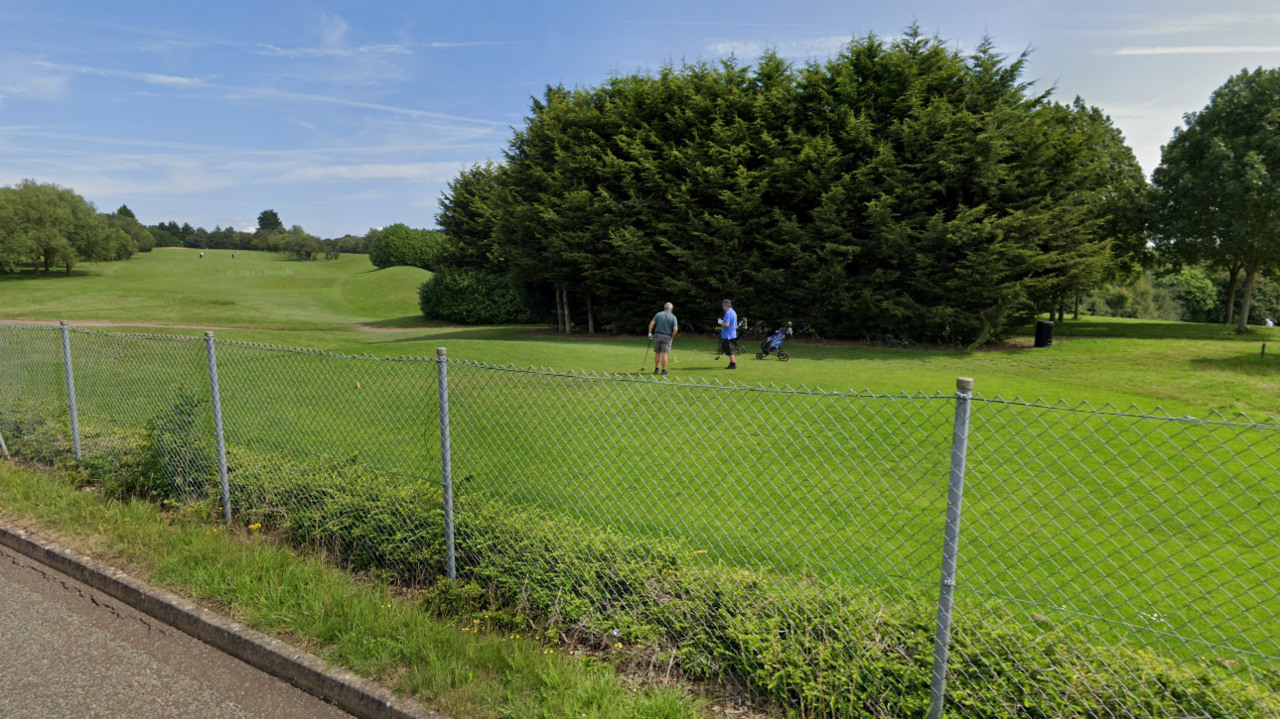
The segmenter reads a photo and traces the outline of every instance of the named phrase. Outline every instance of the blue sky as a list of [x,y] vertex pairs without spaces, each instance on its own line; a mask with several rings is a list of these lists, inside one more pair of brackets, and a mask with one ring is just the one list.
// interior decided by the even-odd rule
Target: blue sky
[[498,158],[511,130],[546,83],[594,84],[614,73],[729,55],[750,59],[769,46],[798,62],[825,58],[855,34],[893,35],[913,21],[969,50],[987,32],[1004,52],[1034,49],[1030,75],[1066,100],[1077,94],[1112,114],[1149,172],[1182,113],[1201,108],[1214,88],[1241,67],[1280,66],[1280,2],[1262,1],[1018,2],[711,1],[589,2],[217,2],[84,2],[0,0],[0,186],[28,176],[73,187],[106,210],[127,202],[146,223],[170,220],[251,228],[260,209],[275,208],[285,221],[326,237],[397,222],[432,227],[437,198],[447,179],[468,163]]

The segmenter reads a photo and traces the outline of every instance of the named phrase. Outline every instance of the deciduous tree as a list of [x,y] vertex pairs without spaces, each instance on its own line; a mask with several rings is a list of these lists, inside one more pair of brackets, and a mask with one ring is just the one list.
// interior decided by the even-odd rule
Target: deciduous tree
[[1159,248],[1166,254],[1187,264],[1204,261],[1229,272],[1231,280],[1228,309],[1234,311],[1237,277],[1243,275],[1241,310],[1236,318],[1239,331],[1247,331],[1254,286],[1259,274],[1280,265],[1280,69],[1258,69],[1234,75],[1213,94],[1207,107],[1189,115],[1162,153],[1162,160],[1153,177],[1157,200]]

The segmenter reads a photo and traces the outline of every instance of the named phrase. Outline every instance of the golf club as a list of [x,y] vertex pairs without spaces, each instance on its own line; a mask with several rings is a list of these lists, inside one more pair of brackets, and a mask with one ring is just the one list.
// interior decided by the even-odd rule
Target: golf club
[[647,359],[649,352],[650,346],[651,348],[653,341],[651,336],[646,345],[646,349],[640,372],[644,372],[647,366]]

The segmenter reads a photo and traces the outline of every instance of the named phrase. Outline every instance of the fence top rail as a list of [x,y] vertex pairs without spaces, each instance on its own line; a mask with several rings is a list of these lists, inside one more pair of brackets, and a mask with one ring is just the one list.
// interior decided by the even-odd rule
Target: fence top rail
[[204,338],[200,336],[174,335],[146,333],[113,333],[90,328],[78,327],[69,327],[69,332],[87,335],[93,335],[118,339],[188,342],[203,342]]
[[[72,333],[94,335],[113,338],[164,341],[203,341],[203,337],[153,333],[121,332],[109,332],[98,329],[68,324],[67,330]],[[0,329],[5,329],[40,332],[49,332],[56,333],[61,331],[61,325],[55,322],[14,323],[0,322]]]
[[487,371],[553,377],[573,380],[654,385],[664,387],[706,389],[732,391],[872,399],[953,400],[957,395],[938,392],[894,393],[875,392],[869,389],[860,390],[831,391],[805,385],[748,384],[737,382],[688,377],[670,377],[656,378],[645,373],[628,373],[622,374],[590,371],[558,370],[546,367],[521,367],[513,365],[495,365],[475,361],[450,359],[448,363],[454,366]]
[[[956,398],[956,393],[932,392],[877,392],[870,389],[835,391],[804,385],[749,384],[723,380],[687,377],[670,377],[656,378],[644,373],[622,374],[581,370],[557,370],[547,367],[521,367],[514,365],[498,365],[472,360],[446,359],[448,365],[475,370],[560,378],[568,380],[650,385],[673,388],[704,389],[739,392],[876,400],[950,401]],[[1159,407],[1148,411],[1134,404],[1124,407],[1108,403],[1098,406],[1086,401],[1072,404],[1064,400],[1053,402],[1040,398],[1029,400],[1021,397],[985,396],[974,392],[971,399],[976,403],[1017,407],[1034,410],[1206,426],[1217,426],[1268,431],[1280,431],[1280,420],[1270,417],[1255,419],[1241,413],[1233,417],[1214,411],[1205,416],[1175,415]],[[215,337],[216,344],[260,351],[345,360],[397,363],[437,364],[440,360],[437,356],[402,355],[398,356],[352,355],[321,350]],[[117,333],[85,327],[70,327],[71,332],[134,340],[204,342],[204,336],[141,333]],[[0,322],[0,328],[41,331],[59,331],[59,324],[11,323]]]

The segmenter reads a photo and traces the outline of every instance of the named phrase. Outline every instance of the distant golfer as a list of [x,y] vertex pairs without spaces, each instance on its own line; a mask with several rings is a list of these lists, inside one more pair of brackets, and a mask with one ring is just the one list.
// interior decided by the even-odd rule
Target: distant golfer
[[672,312],[673,308],[672,303],[666,302],[663,311],[656,314],[649,324],[648,329],[650,338],[654,343],[655,374],[668,375],[668,359],[671,349],[672,340],[678,333],[678,320]]
[[734,341],[737,336],[737,327],[738,321],[736,313],[732,308],[732,301],[726,298],[722,303],[723,314],[719,322],[721,328],[720,335],[720,342],[721,354],[727,354],[730,362],[727,369],[736,370],[736,358],[734,354]]
[[199,257],[202,258],[204,257],[204,252],[200,252]]

